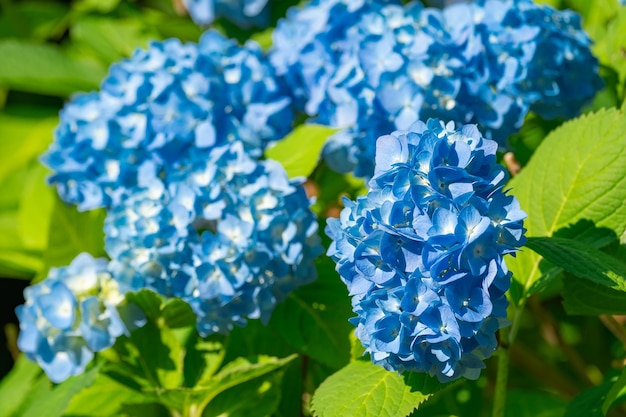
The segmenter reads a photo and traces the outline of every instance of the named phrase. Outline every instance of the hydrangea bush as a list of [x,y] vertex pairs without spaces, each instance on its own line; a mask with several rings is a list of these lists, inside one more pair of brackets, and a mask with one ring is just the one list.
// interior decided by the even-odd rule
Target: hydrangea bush
[[[626,11],[616,1],[591,7],[576,0],[552,0],[549,7],[529,0],[430,1],[368,0],[205,1],[176,0],[169,2],[83,2],[3,5],[0,74],[0,276],[31,279],[16,310],[18,326],[7,326],[8,348],[25,355],[0,384],[0,415],[93,416],[419,416],[505,417],[524,409],[531,415],[570,417],[623,412],[626,268],[624,238],[626,231],[626,141],[624,43]],[[11,21],[29,23],[13,34]]]

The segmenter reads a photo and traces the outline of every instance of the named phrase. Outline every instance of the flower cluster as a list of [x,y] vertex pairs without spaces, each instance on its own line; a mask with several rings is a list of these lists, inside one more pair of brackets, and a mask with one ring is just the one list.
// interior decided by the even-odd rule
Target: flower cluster
[[139,308],[131,304],[124,304],[116,282],[107,269],[107,261],[103,259],[95,259],[83,252],[68,267],[52,268],[46,280],[25,289],[24,294],[26,302],[17,308],[16,312],[20,322],[20,332],[17,345],[28,357],[40,365],[52,381],[61,382],[70,376],[82,373],[97,351],[101,351],[113,345],[116,338],[145,323],[145,319]]
[[546,118],[571,117],[601,88],[597,60],[591,55],[589,38],[581,29],[579,16],[569,11],[559,11],[535,4],[530,0],[484,0],[448,6],[444,9],[425,8],[419,3],[400,4],[397,0],[314,0],[301,9],[291,9],[274,32],[270,59],[278,74],[284,76],[292,91],[296,104],[319,123],[345,128],[331,139],[325,149],[325,159],[331,167],[341,172],[354,171],[357,176],[371,177],[372,173],[376,137],[394,129],[407,129],[414,121],[435,117],[460,123],[477,123],[487,137],[497,141],[502,148],[510,134],[520,127],[527,112],[531,110]]
[[184,169],[182,165],[196,149],[203,149],[229,142],[242,140],[251,154],[260,156],[267,144],[282,138],[291,128],[293,117],[290,98],[285,86],[278,79],[257,44],[249,42],[242,47],[214,32],[205,33],[198,44],[183,44],[174,39],[152,43],[148,50],[137,50],[131,58],[113,65],[101,86],[101,91],[79,96],[65,107],[61,114],[54,142],[42,159],[55,173],[48,180],[56,185],[62,198],[84,210],[100,207],[111,207],[127,189],[137,186],[143,165],[156,166],[162,176]]
[[148,288],[168,297],[178,297],[188,302],[198,315],[198,331],[204,336],[216,332],[227,333],[234,324],[244,324],[247,318],[260,318],[267,321],[276,303],[297,286],[315,279],[314,258],[323,252],[317,232],[318,224],[300,180],[290,181],[281,165],[273,161],[259,159],[268,144],[279,139],[291,129],[293,114],[290,97],[257,45],[250,42],[242,47],[209,30],[197,44],[182,44],[175,40],[152,44],[147,51],[138,50],[132,58],[113,65],[99,92],[80,96],[63,110],[54,142],[43,159],[55,171],[50,178],[66,201],[77,204],[80,209],[107,208],[105,248],[112,260],[108,268],[122,293]]
[[200,25],[209,25],[218,17],[224,17],[242,27],[255,26],[265,26],[269,17],[268,0],[183,0],[183,3],[194,22]]
[[249,156],[240,141],[212,148],[207,152],[197,152],[193,160],[188,161],[188,171],[167,179],[167,186],[156,176],[147,177],[144,184],[111,210],[105,223],[106,249],[113,259],[111,268],[125,289],[150,288],[164,295],[180,297],[191,305],[198,317],[198,331],[204,335],[218,332],[227,333],[234,324],[245,324],[246,318],[259,318],[266,323],[275,306],[293,289],[314,279],[316,275],[313,260],[322,252],[316,218],[309,208],[309,201],[299,181],[289,181],[281,165],[271,160],[257,161]]
[[326,231],[333,241],[327,253],[337,262],[337,270],[351,293],[357,335],[375,362],[391,370],[426,371],[444,381],[463,377],[476,379],[484,366],[482,359],[489,357],[496,346],[495,331],[505,324],[507,300],[504,294],[510,284],[510,275],[503,259],[504,254],[513,254],[525,242],[523,220],[525,216],[514,197],[507,195],[501,190],[507,178],[505,169],[496,163],[497,143],[482,137],[475,125],[467,125],[455,130],[453,122],[445,125],[437,119],[430,119],[427,124],[418,121],[407,131],[398,131],[378,139],[376,153],[376,170],[369,184],[370,192],[354,201],[346,200],[339,219],[329,219]]

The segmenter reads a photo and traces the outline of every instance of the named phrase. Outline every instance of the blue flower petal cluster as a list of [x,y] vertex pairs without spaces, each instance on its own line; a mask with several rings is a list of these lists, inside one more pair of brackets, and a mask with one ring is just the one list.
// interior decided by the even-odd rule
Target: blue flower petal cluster
[[155,172],[143,174],[141,188],[131,190],[126,198],[112,208],[105,223],[106,249],[114,260],[111,269],[126,289],[150,288],[166,296],[180,297],[189,303],[198,316],[197,328],[201,334],[226,333],[236,324],[244,325],[247,318],[258,318],[267,323],[276,304],[296,287],[312,281],[317,276],[313,260],[322,252],[316,217],[309,208],[310,202],[299,181],[289,181],[283,167],[275,161],[254,159],[246,151],[241,141],[196,151],[185,163],[187,169],[162,180]]
[[210,25],[217,17],[223,17],[228,19],[241,27],[258,26],[266,26],[269,18],[269,13],[268,0],[183,0],[183,3],[194,22],[200,25]]
[[559,11],[535,4],[530,0],[486,0],[452,5],[443,9],[425,8],[419,3],[400,4],[393,0],[314,0],[300,9],[292,8],[274,31],[270,59],[278,74],[284,76],[292,91],[295,103],[318,123],[345,128],[331,138],[324,151],[326,160],[332,168],[342,172],[354,171],[357,176],[371,177],[373,170],[373,159],[376,138],[388,131],[406,129],[417,120],[434,117],[461,123],[477,123],[486,136],[504,147],[508,137],[520,127],[529,109],[547,118],[574,116],[601,86],[597,60],[591,55],[589,38],[581,29],[579,16],[569,11]]
[[87,365],[93,358],[95,352],[101,351],[113,345],[116,339],[133,328],[142,326],[145,322],[144,314],[133,304],[124,304],[117,283],[107,269],[107,261],[103,259],[95,259],[85,252],[75,258],[69,266],[51,269],[46,280],[24,289],[25,304],[17,307],[16,312],[20,322],[20,333],[18,339],[18,346],[28,358],[38,363],[53,382],[61,382],[71,376],[82,373]]
[[464,377],[475,380],[484,366],[482,360],[490,356],[496,346],[495,331],[506,324],[506,291],[510,284],[510,276],[503,258],[505,254],[514,254],[525,242],[523,223],[524,213],[514,197],[506,195],[502,188],[508,178],[505,169],[496,163],[497,143],[482,137],[476,125],[467,125],[455,130],[453,122],[446,125],[437,119],[430,119],[427,123],[417,122],[407,130],[380,137],[377,142],[375,174],[369,183],[369,192],[355,201],[346,200],[339,219],[329,219],[326,232],[333,240],[327,254],[337,262],[337,270],[349,289],[355,316],[356,333],[374,362],[390,370],[427,372],[443,381]]
[[56,185],[62,198],[84,210],[100,207],[110,207],[128,189],[138,185],[140,172],[145,164],[156,167],[165,176],[184,168],[180,165],[192,152],[240,139],[252,155],[260,156],[267,144],[282,138],[291,128],[293,117],[290,98],[285,86],[277,77],[257,44],[251,41],[241,46],[210,30],[202,36],[199,44],[183,44],[175,39],[152,43],[148,50],[137,50],[131,58],[114,64],[102,84],[100,91],[78,96],[61,111],[60,123],[55,132],[55,140],[41,160],[55,172],[48,180]]

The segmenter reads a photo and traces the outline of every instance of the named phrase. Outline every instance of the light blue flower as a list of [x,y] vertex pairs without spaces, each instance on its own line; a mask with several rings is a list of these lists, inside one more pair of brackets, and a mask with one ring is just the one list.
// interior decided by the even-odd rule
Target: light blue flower
[[235,141],[243,141],[247,150],[254,156],[260,156],[267,145],[281,138],[290,131],[293,119],[291,100],[284,84],[277,77],[257,44],[251,41],[241,46],[217,33],[210,31],[203,35],[198,44],[190,43],[184,44],[175,39],[152,43],[147,50],[137,49],[131,58],[112,65],[98,92],[79,95],[62,110],[54,141],[41,160],[54,171],[48,181],[56,186],[62,198],[84,210],[100,207],[110,207],[132,188],[138,186],[143,170],[155,170],[159,176],[176,175],[195,151]]
[[51,269],[46,279],[32,286],[26,288],[24,292],[25,304],[17,307],[16,313],[20,322],[20,334],[18,338],[18,346],[28,358],[38,363],[53,382],[59,383],[71,376],[81,374],[94,356],[94,352],[101,351],[112,346],[118,337],[146,323],[142,312],[133,305],[126,305],[116,283],[107,269],[107,261],[103,259],[95,259],[85,252],[75,258],[69,266]]
[[510,135],[519,129],[527,113],[531,110],[545,118],[574,117],[602,86],[596,58],[591,55],[589,37],[581,30],[580,17],[571,11],[560,11],[525,0],[482,0],[471,2],[445,2],[451,5],[443,9],[426,8],[416,1],[402,6],[399,1],[374,1],[314,0],[299,8],[292,8],[274,30],[270,61],[292,90],[295,104],[316,122],[344,129],[330,138],[324,150],[324,158],[332,169],[368,178],[372,175],[376,138],[394,129],[405,130],[415,122],[433,117],[453,121],[459,124],[476,123],[486,136],[505,148]]
[[263,26],[267,25],[269,14],[268,0],[182,0],[192,19],[199,25],[209,25],[218,17],[224,17],[242,27],[257,26]]
[[356,333],[374,362],[392,371],[426,371],[444,381],[465,377],[475,380],[484,366],[482,360],[490,356],[495,348],[495,331],[506,324],[506,292],[511,282],[503,257],[507,253],[513,254],[524,244],[523,213],[514,197],[506,195],[502,190],[507,178],[505,169],[496,163],[497,143],[482,137],[475,126],[469,125],[456,129],[452,123],[445,125],[437,119],[431,119],[425,124],[419,121],[407,130],[380,137],[377,142],[375,171],[367,194],[354,201],[346,200],[339,219],[329,219],[325,233],[333,240],[327,252],[337,263],[337,270],[348,288],[356,317],[350,320],[357,327]]

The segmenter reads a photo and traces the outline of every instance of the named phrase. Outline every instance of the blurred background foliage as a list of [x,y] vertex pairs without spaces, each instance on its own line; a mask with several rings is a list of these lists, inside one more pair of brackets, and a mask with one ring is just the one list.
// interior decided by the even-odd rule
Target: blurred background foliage
[[[9,371],[17,354],[15,347],[17,328],[13,308],[23,302],[21,292],[30,281],[44,277],[50,267],[68,264],[77,253],[84,251],[103,256],[103,211],[81,213],[60,201],[55,192],[45,184],[46,170],[37,159],[52,140],[60,109],[76,92],[97,90],[109,65],[154,40],[175,37],[183,41],[197,41],[203,30],[193,23],[186,14],[181,2],[168,0],[114,0],[32,1],[0,0],[0,298],[0,378]],[[582,405],[599,395],[593,388],[616,379],[626,357],[626,334],[621,341],[595,317],[568,316],[564,311],[558,294],[560,280],[555,280],[555,287],[530,300],[521,326],[518,340],[513,348],[508,415],[512,417],[563,415],[571,398],[578,396],[567,411],[569,416],[594,416]],[[584,26],[594,41],[594,50],[601,63],[601,71],[607,85],[587,110],[623,105],[626,85],[626,7],[619,7],[618,0],[543,0],[555,8],[573,8],[583,15]],[[488,415],[485,396],[490,396],[496,358],[487,362],[487,370],[478,381],[453,383],[441,396],[420,408],[419,415],[462,416]],[[234,357],[251,353],[288,354],[290,349],[278,343],[272,332],[287,328],[281,324],[265,329],[258,323],[250,323],[244,336],[238,329],[234,331],[228,355]],[[563,121],[546,121],[530,114],[521,130],[512,140],[518,162],[525,164],[544,137]],[[336,215],[337,196],[343,192],[358,193],[361,183],[321,168],[312,175],[317,183],[330,185],[320,190],[317,210]],[[309,393],[334,369],[346,362],[348,358],[328,358],[330,367],[313,369],[304,382],[297,375],[303,360],[288,369],[294,376],[285,378],[286,384],[307,384]],[[251,38],[268,47],[271,42],[271,29],[239,29],[225,20],[217,20],[213,27],[241,41]],[[14,399],[26,394],[41,373],[33,365],[19,361],[19,382],[13,392]],[[70,412],[93,402],[94,390],[72,399],[74,392],[66,393]],[[273,25],[296,0],[272,1],[272,19]],[[250,334],[262,334],[269,346],[249,346]],[[273,322],[289,320],[283,305],[276,312]],[[101,390],[112,389],[112,382],[104,380],[94,387]],[[340,283],[329,262],[326,277]],[[623,250],[623,241],[607,250],[618,253]],[[626,415],[622,410],[615,408],[614,415]],[[2,384],[16,384],[16,378]],[[291,409],[299,408],[299,398]],[[163,411],[155,408],[153,416]]]

